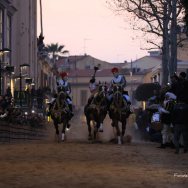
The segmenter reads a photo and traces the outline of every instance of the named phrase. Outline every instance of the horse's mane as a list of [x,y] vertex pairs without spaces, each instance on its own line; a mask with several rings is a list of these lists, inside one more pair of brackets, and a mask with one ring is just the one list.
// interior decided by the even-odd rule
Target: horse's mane
[[118,85],[114,92],[113,97],[113,101],[114,107],[118,108],[122,108],[123,107],[127,108],[127,103],[123,96],[123,91],[121,87],[119,88],[118,89]]
[[106,97],[106,93],[107,89],[105,84],[101,84],[100,83],[99,88],[96,94],[95,94],[92,102],[94,103],[92,104],[101,105],[101,103],[103,103],[105,101]]
[[[57,96],[56,100],[57,108],[62,108],[64,106],[66,99],[66,93],[63,91],[62,91],[58,93]],[[64,100],[62,100],[62,99],[63,99]],[[63,104],[62,102],[63,101]]]

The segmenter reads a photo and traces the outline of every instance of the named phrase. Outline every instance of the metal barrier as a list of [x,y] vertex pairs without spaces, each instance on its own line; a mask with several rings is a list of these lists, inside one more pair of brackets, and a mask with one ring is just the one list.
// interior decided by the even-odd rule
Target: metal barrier
[[35,140],[41,140],[48,136],[45,127],[34,127],[22,125],[12,125],[14,124],[9,125],[1,121],[0,124],[0,142],[14,142],[20,140],[18,141]]

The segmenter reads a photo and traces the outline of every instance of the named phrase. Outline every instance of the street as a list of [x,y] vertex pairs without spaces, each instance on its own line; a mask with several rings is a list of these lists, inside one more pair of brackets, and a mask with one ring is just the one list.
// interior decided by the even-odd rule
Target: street
[[[87,142],[87,130],[84,124],[75,123],[79,115],[72,120],[72,126],[70,131],[67,135],[67,140],[63,143],[58,143],[54,141],[54,130],[50,123],[49,128],[51,132],[49,138],[45,140],[25,143],[0,144],[0,188],[58,188],[62,187],[71,188],[77,187],[78,188],[84,187],[91,188],[102,188],[106,187],[110,188],[137,187],[166,187],[173,188],[188,187],[188,155],[181,152],[179,155],[174,154],[174,150],[169,148],[163,150],[156,147],[160,144],[140,141],[133,138],[133,142],[129,144],[127,143],[120,146],[110,142],[96,143]],[[73,138],[74,134],[78,136],[74,140]],[[84,138],[85,133],[86,135],[85,140]],[[81,131],[83,135],[81,136]]]

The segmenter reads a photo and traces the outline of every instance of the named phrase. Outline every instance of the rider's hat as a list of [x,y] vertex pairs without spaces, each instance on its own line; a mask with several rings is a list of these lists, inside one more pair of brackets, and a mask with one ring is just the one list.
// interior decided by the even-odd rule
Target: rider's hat
[[116,67],[112,68],[111,71],[112,73],[116,73],[119,72],[119,69]]
[[61,72],[60,75],[62,79],[67,76],[68,76],[68,73],[66,72]]

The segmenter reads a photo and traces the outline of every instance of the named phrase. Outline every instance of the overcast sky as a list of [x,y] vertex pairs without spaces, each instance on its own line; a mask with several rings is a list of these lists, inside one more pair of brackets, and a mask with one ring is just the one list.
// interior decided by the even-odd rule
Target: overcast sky
[[[113,12],[107,8],[105,0],[42,0],[43,6],[43,30],[45,38],[45,44],[55,43],[58,42],[61,46],[61,44],[65,45],[65,49],[70,51],[70,55],[82,55],[85,53],[99,59],[114,63],[119,62],[134,60],[147,54],[147,51],[139,49],[144,45],[144,41],[140,39],[134,39],[138,33],[132,30],[128,23],[124,19],[122,16],[115,16]],[[39,10],[38,13],[38,36],[40,33],[40,23]],[[38,10],[39,8],[39,0],[38,2]]]

